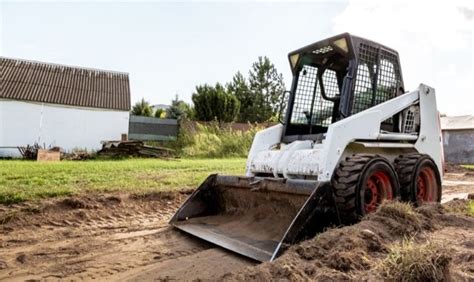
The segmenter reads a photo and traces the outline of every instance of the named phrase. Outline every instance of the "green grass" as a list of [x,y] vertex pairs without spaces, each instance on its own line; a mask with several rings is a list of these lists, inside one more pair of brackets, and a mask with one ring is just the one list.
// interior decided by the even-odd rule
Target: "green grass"
[[197,124],[195,128],[185,128],[183,127],[176,142],[170,142],[166,145],[174,149],[179,156],[189,158],[241,158],[246,157],[250,149],[254,137],[257,131],[261,129],[258,125],[253,125],[247,130],[243,131],[239,130],[234,130],[230,127],[222,127],[216,122],[211,122],[207,124]]
[[474,216],[474,200],[470,200],[467,205],[468,206],[467,210],[467,214],[471,216]]
[[465,215],[474,217],[474,200],[464,200],[460,201],[456,201],[450,202],[444,205],[444,207],[448,212],[453,213]]
[[137,193],[141,193],[153,191],[165,191],[197,187],[209,174],[215,173],[243,175],[245,166],[245,159],[238,158],[230,159],[187,159],[167,160],[145,159],[76,161],[65,161],[50,163],[14,160],[0,160],[0,203],[7,204],[31,200],[91,192],[99,192],[122,191]]

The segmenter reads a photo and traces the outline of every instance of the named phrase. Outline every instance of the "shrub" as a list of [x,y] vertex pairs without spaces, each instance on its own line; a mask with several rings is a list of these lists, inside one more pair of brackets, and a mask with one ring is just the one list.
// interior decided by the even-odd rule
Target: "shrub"
[[197,86],[196,91],[192,96],[192,100],[194,104],[195,114],[195,119],[203,121],[211,121],[216,120],[220,122],[231,122],[235,120],[238,115],[240,106],[239,100],[224,87],[218,83],[214,87],[206,84]]
[[150,103],[143,98],[140,101],[136,102],[134,106],[132,108],[131,113],[134,115],[141,116],[145,116],[150,117],[153,115],[153,111],[150,105]]
[[215,121],[208,124],[197,124],[196,129],[182,129],[175,146],[178,150],[179,154],[184,157],[205,157],[212,158],[235,157],[246,157],[251,146],[255,133],[260,129],[256,126],[252,126],[248,131],[233,130],[231,127],[224,127]]
[[166,116],[166,111],[163,109],[160,108],[156,110],[154,114],[155,117],[158,118],[165,118]]

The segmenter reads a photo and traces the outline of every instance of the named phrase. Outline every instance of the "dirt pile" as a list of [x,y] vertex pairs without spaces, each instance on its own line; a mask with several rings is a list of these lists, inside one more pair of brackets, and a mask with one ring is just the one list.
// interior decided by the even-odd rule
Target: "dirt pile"
[[[141,194],[96,194],[44,200],[36,202],[28,202],[6,206],[0,204],[0,234],[2,230],[9,230],[16,227],[23,227],[29,224],[34,225],[39,227],[43,224],[49,224],[54,226],[73,225],[78,225],[86,220],[100,219],[104,219],[120,216],[130,216],[137,211],[142,212],[156,212],[156,216],[167,218],[173,213],[191,192],[189,191],[181,191],[179,192],[160,192]],[[127,214],[127,210],[132,211]]]
[[448,163],[445,163],[444,170],[445,172],[450,173],[464,173],[469,174],[466,176],[472,176],[473,174],[473,170],[462,166],[460,165]]
[[469,201],[473,202],[472,201],[474,197],[474,192],[473,194],[469,194],[469,196],[468,200],[460,199],[455,199],[443,205],[443,206],[447,212],[453,214],[469,215],[473,214],[472,213],[469,203],[468,205]]
[[[432,232],[441,228],[446,225],[456,225],[473,227],[474,219],[452,214],[446,214],[442,206],[434,205],[413,209],[410,205],[402,203],[386,203],[380,207],[377,212],[366,217],[360,223],[350,226],[328,230],[312,239],[291,247],[285,254],[272,263],[264,263],[256,267],[247,268],[242,272],[226,274],[223,278],[233,280],[255,280],[264,281],[272,279],[283,280],[314,280],[335,281],[353,279],[373,280],[390,279],[398,279],[394,273],[386,270],[394,264],[399,265],[403,271],[410,271],[410,277],[415,280],[428,280],[448,278],[449,272],[449,264],[452,258],[448,255],[448,251],[440,243],[425,245],[416,242],[426,242]],[[424,247],[428,248],[430,252],[424,252],[422,256],[414,256]],[[412,246],[423,246],[421,249]]]

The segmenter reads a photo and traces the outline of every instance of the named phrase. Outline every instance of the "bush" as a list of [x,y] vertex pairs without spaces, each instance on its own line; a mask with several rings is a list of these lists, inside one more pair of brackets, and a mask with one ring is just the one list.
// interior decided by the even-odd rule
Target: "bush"
[[145,116],[150,117],[153,115],[153,111],[150,105],[150,103],[143,98],[140,101],[136,102],[131,111],[132,114],[138,116]]
[[197,124],[196,130],[183,128],[174,147],[178,149],[179,154],[184,157],[204,157],[213,158],[236,157],[246,157],[251,146],[255,134],[260,128],[256,126],[253,126],[247,131],[234,130],[229,127],[222,127],[216,122],[212,122],[208,124]]
[[202,121],[211,121],[216,120],[220,122],[232,122],[237,118],[239,111],[240,103],[236,96],[228,92],[226,88],[217,83],[214,87],[206,84],[197,86],[196,91],[192,96],[192,100],[194,104],[195,114],[195,119]]

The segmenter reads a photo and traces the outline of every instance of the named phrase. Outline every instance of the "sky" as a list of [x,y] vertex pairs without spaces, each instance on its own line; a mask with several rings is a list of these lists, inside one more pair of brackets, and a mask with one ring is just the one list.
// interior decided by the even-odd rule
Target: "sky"
[[247,75],[252,64],[260,56],[268,56],[285,78],[287,89],[291,84],[291,74],[287,57],[289,52],[322,39],[344,32],[349,32],[376,41],[399,51],[406,90],[413,90],[421,83],[435,87],[440,112],[450,115],[474,114],[474,56],[473,51],[474,1],[359,1],[249,2],[164,2],[158,1],[134,2],[87,2],[81,1],[53,2],[0,1],[0,56],[127,72],[130,76],[132,102],[144,98],[154,104],[169,104],[176,94],[189,103],[196,85],[207,83],[227,83],[238,70]]

